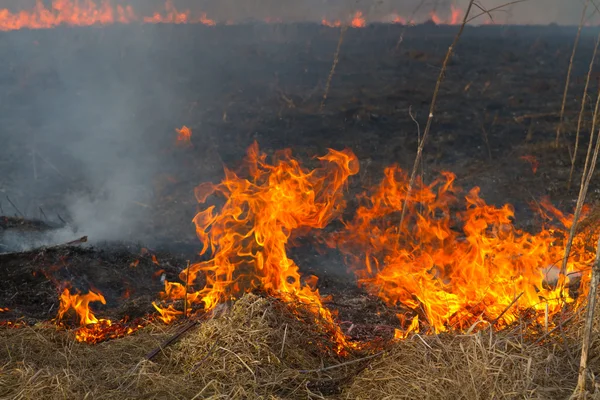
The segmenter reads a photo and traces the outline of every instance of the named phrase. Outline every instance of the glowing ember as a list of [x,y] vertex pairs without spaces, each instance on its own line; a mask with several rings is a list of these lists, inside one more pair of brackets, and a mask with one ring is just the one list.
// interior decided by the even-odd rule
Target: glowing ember
[[535,156],[531,155],[520,156],[521,159],[530,163],[533,174],[536,174],[537,170],[539,166],[539,162],[537,160]]
[[[561,309],[561,295],[569,302],[573,302],[569,286],[571,277],[580,277],[585,285],[590,279],[581,272],[587,269],[595,256],[584,249],[581,241],[576,241],[574,251],[568,265],[569,277],[560,284],[555,279],[554,286],[546,278],[548,268],[561,260],[564,252],[563,237],[556,235],[557,231],[545,229],[534,235],[516,229],[512,223],[513,211],[509,204],[499,208],[486,204],[479,196],[479,188],[474,188],[465,195],[463,212],[453,211],[462,204],[457,197],[460,190],[454,186],[454,174],[446,172],[429,186],[418,181],[407,202],[406,217],[400,227],[399,216],[407,194],[408,176],[397,168],[387,168],[383,182],[371,191],[369,196],[365,194],[353,220],[346,223],[346,230],[335,237],[334,242],[346,255],[359,280],[359,284],[391,305],[401,305],[417,312],[436,333],[450,329],[463,330],[482,319],[495,323],[499,328],[515,321],[519,314],[526,310],[538,313],[539,321],[543,321],[546,313],[551,317]],[[415,330],[414,321],[407,330]],[[569,223],[568,218],[563,217],[564,222]]]
[[191,129],[186,126],[181,127],[183,128],[177,129],[176,130],[177,134],[176,145],[182,147],[188,147],[192,146],[191,139],[192,133]]

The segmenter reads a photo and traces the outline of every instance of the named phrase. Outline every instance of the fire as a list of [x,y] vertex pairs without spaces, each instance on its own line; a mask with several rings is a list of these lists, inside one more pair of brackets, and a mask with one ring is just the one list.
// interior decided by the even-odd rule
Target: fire
[[156,302],[151,302],[154,307],[159,313],[160,314],[159,319],[165,323],[165,324],[169,324],[176,320],[178,315],[182,315],[184,313],[181,311],[177,310],[172,306],[174,305],[170,305],[166,308],[162,308],[157,305]]
[[358,11],[354,14],[353,18],[351,22],[351,26],[354,28],[362,28],[366,26],[366,22],[362,12]]
[[102,304],[106,304],[106,300],[102,294],[91,291],[87,294],[84,295],[80,294],[71,294],[69,289],[65,288],[60,296],[60,306],[58,312],[58,319],[61,321],[69,309],[73,309],[79,317],[80,325],[98,324],[98,320],[94,315],[89,308],[89,302],[101,302]]
[[463,17],[462,15],[462,11],[454,5],[451,5],[451,18],[449,22],[450,25],[456,25],[461,23]]
[[80,342],[93,343],[97,343],[108,339],[112,339],[122,337],[131,334],[146,325],[140,321],[129,324],[124,320],[117,323],[107,319],[97,319],[89,307],[89,303],[94,302],[100,302],[106,305],[106,300],[102,294],[91,291],[86,294],[71,294],[69,289],[65,288],[60,296],[60,305],[56,321],[60,323],[70,309],[73,309],[79,318],[80,327],[75,330],[75,339]]
[[[131,5],[115,4],[118,0],[52,0],[51,5],[46,7],[44,0],[36,0],[35,6],[31,9],[15,12],[5,8],[0,10],[0,31],[6,31],[22,29],[46,29],[61,26],[83,26],[138,23],[167,23],[178,24],[197,23],[209,26],[214,26],[218,23],[203,12],[198,16],[193,16],[190,10],[181,11],[176,8],[172,0],[165,0],[163,9],[155,11],[152,15],[139,15]],[[463,12],[452,4],[450,11],[450,16],[445,21],[432,11],[429,16],[435,23],[460,24]],[[343,22],[355,28],[364,28],[367,24],[363,11],[357,11],[350,19]],[[404,24],[409,20],[393,13],[389,18],[384,19],[387,22]],[[336,27],[343,25],[341,20],[330,21],[324,18],[321,22],[325,26]],[[264,18],[266,23],[281,23],[282,19],[275,16]],[[231,25],[236,21],[227,20],[224,24]]]
[[[337,234],[333,242],[345,254],[361,285],[384,300],[388,305],[403,306],[416,312],[434,332],[443,332],[450,329],[463,330],[482,319],[501,327],[513,323],[525,310],[537,313],[539,321],[558,312],[562,305],[561,298],[573,303],[569,279],[580,276],[584,287],[589,279],[589,274],[583,275],[594,259],[594,255],[585,250],[581,241],[575,243],[575,249],[568,263],[568,279],[561,281],[547,279],[547,273],[562,259],[564,252],[563,241],[565,235],[557,235],[557,230],[545,229],[534,235],[517,229],[513,224],[513,211],[510,205],[499,207],[486,204],[479,196],[479,188],[473,188],[459,201],[461,190],[454,186],[455,175],[444,171],[439,179],[428,185],[418,181],[408,197],[406,215],[401,226],[399,217],[408,191],[408,176],[401,169],[391,167],[386,169],[383,181],[371,191],[361,197],[361,204],[352,220],[347,222],[344,232]],[[414,319],[407,331],[416,330]],[[563,216],[563,222],[569,224],[569,219]],[[550,214],[559,211],[549,208]],[[462,207],[462,211],[454,211],[458,207]],[[398,337],[406,334],[400,331]]]
[[53,0],[51,6],[47,8],[42,0],[37,0],[32,10],[24,10],[17,12],[12,12],[5,8],[0,10],[0,31],[6,31],[22,29],[43,29],[52,28],[63,25],[70,26],[82,26],[103,25],[119,23],[126,24],[135,22],[156,23],[199,23],[210,26],[216,25],[215,21],[207,17],[206,13],[202,13],[198,18],[192,17],[190,11],[178,11],[170,0],[166,0],[164,6],[164,12],[156,12],[151,16],[139,17],[131,6],[113,5],[110,0]]
[[[318,158],[322,166],[309,171],[292,158],[289,150],[280,151],[275,156],[272,164],[267,163],[265,154],[261,153],[256,143],[248,149],[243,172],[246,178],[226,168],[224,181],[216,186],[210,183],[199,185],[195,191],[198,202],[203,203],[213,194],[222,196],[226,202],[218,211],[215,206],[209,206],[194,217],[197,235],[203,245],[200,255],[210,251],[212,259],[191,265],[181,273],[180,279],[192,285],[201,273],[205,281],[204,288],[188,294],[188,302],[201,302],[207,311],[221,303],[258,288],[287,302],[300,302],[314,307],[315,315],[330,322],[334,321],[331,312],[323,307],[318,290],[311,287],[315,283],[313,278],[304,283],[294,261],[287,256],[286,245],[292,233],[325,227],[334,217],[338,216],[344,205],[342,193],[348,178],[358,172],[358,161],[351,152],[330,150],[325,156]],[[186,292],[182,284],[170,283],[163,294],[165,298],[183,298]],[[342,349],[346,339],[337,328],[333,333]]]
[[191,139],[192,133],[191,129],[186,126],[181,127],[183,128],[177,129],[176,130],[177,134],[176,145],[182,147],[188,147],[192,146]]
[[176,9],[171,0],[166,0],[165,5],[165,10],[167,14],[163,15],[157,12],[151,17],[144,17],[143,21],[147,23],[170,23],[179,24],[188,23],[190,18],[190,14],[189,10],[184,11],[180,12]]
[[536,174],[537,170],[539,166],[539,163],[536,157],[532,155],[525,155],[520,157],[520,159],[521,159],[528,162],[531,166],[531,167],[533,174]]
[[341,20],[329,21],[325,19],[322,19],[322,25],[324,25],[330,27],[340,27],[341,25]]

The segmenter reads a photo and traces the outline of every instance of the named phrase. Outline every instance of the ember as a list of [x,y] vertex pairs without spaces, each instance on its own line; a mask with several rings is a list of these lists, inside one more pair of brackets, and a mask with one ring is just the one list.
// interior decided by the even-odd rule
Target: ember
[[177,129],[176,130],[177,134],[176,145],[182,147],[188,147],[192,146],[191,139],[192,133],[191,129],[186,126],[181,127],[183,128]]

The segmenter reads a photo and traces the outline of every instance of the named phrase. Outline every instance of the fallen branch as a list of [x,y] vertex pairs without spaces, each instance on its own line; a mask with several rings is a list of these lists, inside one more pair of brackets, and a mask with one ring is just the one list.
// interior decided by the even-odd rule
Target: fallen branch
[[318,369],[310,370],[301,370],[298,372],[303,373],[315,373],[322,372],[334,369],[353,364],[380,356],[380,355],[384,354],[384,351],[380,351],[380,352],[364,357],[346,362]]
[[151,360],[159,353],[167,347],[178,339],[185,333],[200,323],[200,321],[194,321],[185,325],[171,336],[164,341],[156,348],[149,352],[145,357],[146,360]]
[[[88,241],[88,237],[86,236],[81,237],[81,238],[64,243],[48,246],[44,246],[37,249],[33,249],[36,251],[44,251],[58,248],[77,245],[85,243]],[[23,251],[8,253],[0,253],[0,256],[8,256],[21,254],[30,252],[33,250],[29,250],[27,251]]]
[[518,296],[514,298],[508,306],[503,310],[501,314],[490,323],[489,327],[491,327],[495,325],[504,315],[520,298],[524,293],[525,292],[521,292]]

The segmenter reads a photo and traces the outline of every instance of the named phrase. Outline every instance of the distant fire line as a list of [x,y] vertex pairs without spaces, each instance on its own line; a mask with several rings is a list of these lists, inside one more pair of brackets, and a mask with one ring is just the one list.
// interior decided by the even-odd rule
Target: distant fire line
[[[120,24],[141,23],[200,24],[211,26],[217,26],[217,21],[208,17],[207,13],[203,12],[195,16],[188,10],[181,11],[176,8],[172,0],[165,0],[164,9],[147,16],[139,15],[131,5],[112,4],[111,0],[102,0],[98,2],[91,0],[84,1],[74,0],[53,0],[51,7],[46,7],[41,0],[36,0],[36,5],[30,10],[11,11],[5,8],[0,9],[0,31],[9,31],[23,29],[49,29],[61,26],[86,26]],[[415,20],[404,18],[395,12],[377,20],[368,18],[362,11],[356,11],[345,22],[340,19],[330,20],[323,18],[321,22],[323,26],[336,27],[347,25],[354,28],[362,28],[371,23],[407,24],[415,24]],[[449,16],[444,18],[434,11],[429,13],[429,19],[437,24],[455,25],[461,23],[463,15],[462,11],[452,5]],[[265,17],[262,22],[269,23],[281,23],[282,19],[278,17]],[[226,21],[218,24],[230,25],[236,22]]]

